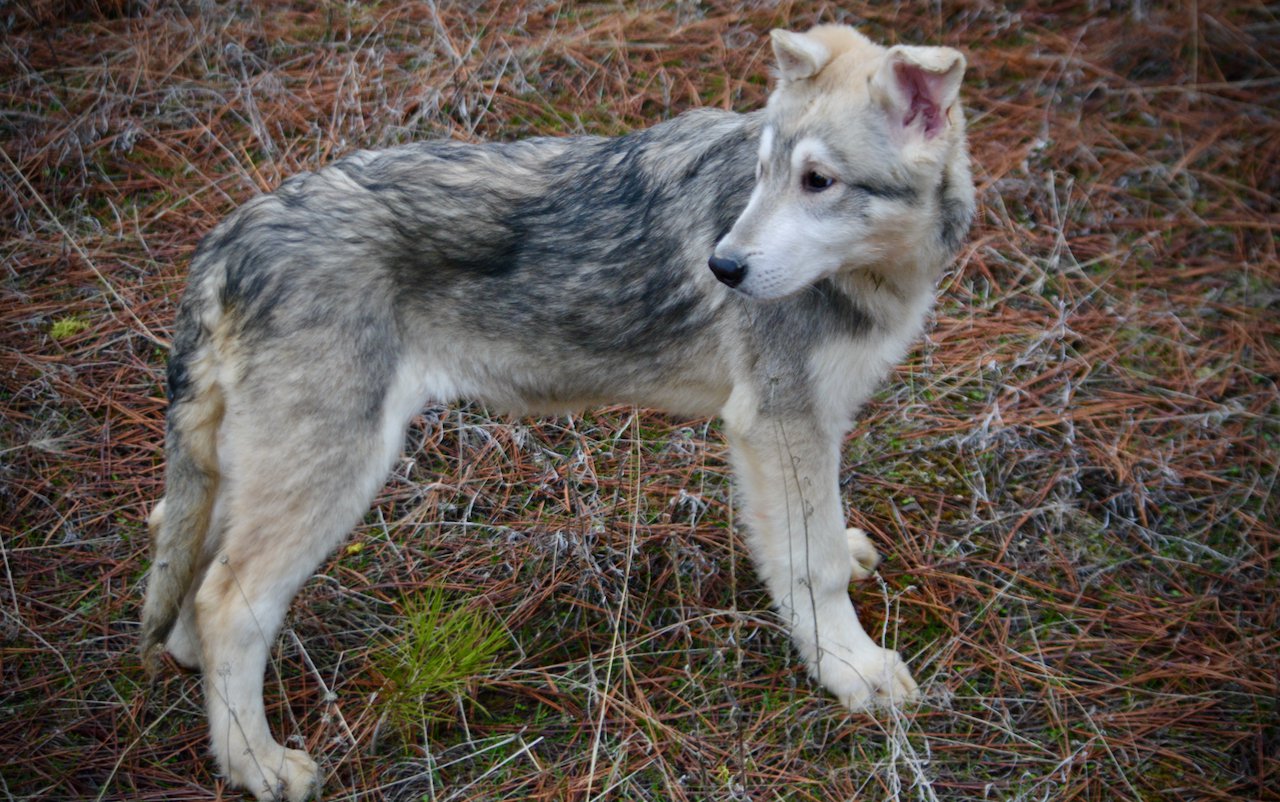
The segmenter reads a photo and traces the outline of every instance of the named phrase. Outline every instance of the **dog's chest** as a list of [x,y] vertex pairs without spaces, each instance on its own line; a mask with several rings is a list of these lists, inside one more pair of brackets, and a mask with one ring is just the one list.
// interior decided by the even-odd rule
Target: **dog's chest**
[[880,327],[862,336],[833,338],[814,350],[810,359],[809,370],[819,413],[828,423],[844,430],[852,427],[854,416],[894,366],[900,362],[920,332],[926,313],[922,310],[887,327]]

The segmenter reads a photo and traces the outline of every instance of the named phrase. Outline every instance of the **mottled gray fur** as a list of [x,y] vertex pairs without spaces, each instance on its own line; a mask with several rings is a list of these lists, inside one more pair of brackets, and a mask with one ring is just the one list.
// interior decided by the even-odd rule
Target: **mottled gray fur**
[[[317,785],[316,765],[303,753],[274,743],[261,712],[261,677],[267,651],[295,591],[362,516],[401,446],[406,422],[424,404],[470,398],[501,411],[523,414],[570,411],[594,404],[623,402],[697,415],[723,414],[747,504],[748,537],[759,568],[814,675],[849,706],[911,695],[915,686],[896,655],[869,644],[848,602],[847,581],[874,568],[876,556],[864,534],[843,527],[836,477],[839,442],[858,406],[920,328],[936,277],[968,227],[973,202],[958,106],[942,105],[957,131],[920,136],[937,154],[886,165],[842,145],[852,126],[886,150],[891,140],[874,91],[823,88],[816,81],[839,70],[874,70],[886,52],[845,29],[817,29],[809,34],[774,33],[782,76],[769,109],[745,115],[702,109],[621,138],[573,137],[478,145],[432,142],[352,155],[245,204],[201,242],[179,311],[170,363],[166,495],[151,518],[156,552],[143,619],[142,649],[151,666],[164,646],[182,663],[204,671],[215,755],[231,780],[264,798],[304,799]],[[779,298],[707,268],[712,253],[742,274],[769,251],[758,219],[785,213],[801,227],[844,218],[863,244],[896,235],[888,219],[921,221],[907,254],[850,258]],[[920,48],[904,62],[933,76],[956,70],[952,62]],[[796,114],[787,104],[800,92],[815,92],[830,108]],[[818,169],[841,181],[834,192],[813,187]]]

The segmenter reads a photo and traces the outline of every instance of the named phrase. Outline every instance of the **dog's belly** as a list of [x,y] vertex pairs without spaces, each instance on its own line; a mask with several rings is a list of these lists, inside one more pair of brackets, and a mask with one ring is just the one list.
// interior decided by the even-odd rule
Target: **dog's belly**
[[719,413],[733,388],[726,360],[714,348],[690,347],[688,343],[671,343],[664,353],[639,358],[636,354],[588,351],[563,342],[558,350],[544,340],[533,346],[513,340],[494,342],[476,338],[462,344],[455,339],[448,347],[426,347],[405,362],[398,383],[413,405],[475,401],[485,404],[491,411],[520,416],[569,413],[611,404],[630,404],[680,415],[707,416]]

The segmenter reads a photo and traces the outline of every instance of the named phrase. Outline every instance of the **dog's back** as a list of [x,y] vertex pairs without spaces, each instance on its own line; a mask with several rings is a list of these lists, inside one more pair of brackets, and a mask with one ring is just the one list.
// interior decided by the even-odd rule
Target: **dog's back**
[[[213,521],[215,502],[233,492],[234,461],[262,462],[271,451],[292,452],[297,471],[318,456],[296,424],[311,419],[321,429],[361,433],[396,449],[405,408],[468,397],[518,411],[561,411],[616,398],[711,415],[729,390],[712,335],[719,304],[707,300],[726,291],[701,268],[705,255],[741,210],[751,187],[756,119],[705,109],[622,138],[574,137],[473,145],[451,142],[418,143],[380,152],[360,151],[316,172],[292,176],[276,192],[248,201],[203,240],[193,260],[168,367],[167,500],[151,515],[156,560],[143,617],[142,649],[152,667],[166,638],[184,663],[198,664],[197,641],[178,621],[184,598],[190,624],[195,592],[222,540],[222,520]],[[339,399],[329,417],[317,417],[325,398]],[[228,437],[226,409],[240,412]],[[278,442],[237,446],[238,440],[270,439]],[[217,453],[220,441],[238,454]]]

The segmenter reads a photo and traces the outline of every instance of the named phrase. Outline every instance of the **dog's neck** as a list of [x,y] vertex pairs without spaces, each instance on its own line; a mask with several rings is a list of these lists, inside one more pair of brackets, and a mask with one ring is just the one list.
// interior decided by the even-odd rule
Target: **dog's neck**
[[907,261],[903,262],[885,262],[840,272],[833,278],[838,288],[852,296],[866,298],[875,297],[889,299],[899,304],[912,307],[919,303],[922,296],[930,297],[934,294],[937,282],[942,272],[940,268],[931,268]]

